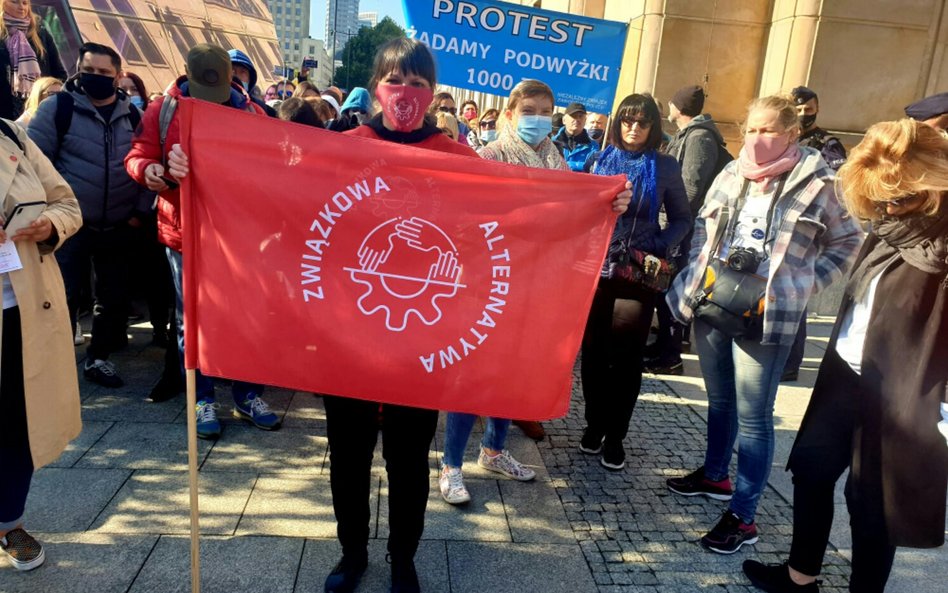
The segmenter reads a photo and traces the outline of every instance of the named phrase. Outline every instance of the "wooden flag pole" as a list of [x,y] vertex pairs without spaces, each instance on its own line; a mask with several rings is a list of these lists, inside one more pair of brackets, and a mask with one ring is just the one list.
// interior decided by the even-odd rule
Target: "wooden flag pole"
[[189,368],[186,372],[188,450],[190,505],[190,525],[191,589],[192,593],[200,593],[200,571],[198,481],[196,415],[196,371]]

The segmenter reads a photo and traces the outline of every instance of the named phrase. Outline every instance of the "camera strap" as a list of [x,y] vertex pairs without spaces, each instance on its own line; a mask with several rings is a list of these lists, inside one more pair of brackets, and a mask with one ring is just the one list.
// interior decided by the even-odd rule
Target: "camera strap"
[[[729,242],[733,242],[740,214],[746,203],[746,197],[749,190],[750,180],[744,177],[741,191],[735,202],[734,216],[730,216],[730,209],[728,205],[722,211],[722,216],[716,234],[714,245],[711,252],[714,257],[718,256],[725,235],[729,237]],[[789,173],[788,171],[780,176],[772,199],[768,208],[767,221],[763,247],[766,253],[766,246],[770,241],[770,234],[777,204],[783,192]]]

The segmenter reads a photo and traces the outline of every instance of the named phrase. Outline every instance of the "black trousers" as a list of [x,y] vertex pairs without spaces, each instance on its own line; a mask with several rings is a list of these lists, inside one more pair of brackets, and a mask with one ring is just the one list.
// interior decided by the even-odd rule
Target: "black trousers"
[[[378,436],[380,403],[327,396],[324,398],[330,453],[330,479],[334,510],[337,522],[337,534],[345,555],[355,557],[365,556],[369,536],[371,472],[372,459]],[[383,449],[389,485],[389,514],[390,532],[388,547],[393,563],[413,559],[424,528],[424,518],[429,492],[429,450],[438,422],[438,411],[392,405],[381,405]]]
[[134,248],[133,230],[124,223],[109,230],[101,231],[84,227],[58,250],[56,256],[63,276],[72,325],[75,325],[80,303],[80,295],[83,283],[89,276],[91,268],[95,273],[95,309],[92,327],[92,336],[87,354],[90,359],[107,359],[110,353],[123,347],[126,342],[126,331],[130,302],[130,291],[129,274]]
[[[820,573],[833,521],[835,484],[852,462],[853,442],[860,405],[859,378],[832,348],[825,355],[811,402],[806,424],[798,435],[791,458],[794,488],[794,528],[789,563],[792,568],[814,577]],[[852,482],[848,482],[846,490],[853,544],[850,589],[852,593],[882,593],[892,568],[896,547],[890,543],[885,523],[882,492],[853,492]]]
[[581,370],[581,377],[585,403],[585,417],[589,430],[597,436],[601,434],[610,442],[622,441],[628,433],[629,424],[640,390],[644,363],[643,357],[657,294],[645,289],[623,287],[601,279],[591,307],[583,340]]
[[0,530],[7,531],[17,526],[22,520],[33,472],[33,467],[29,442],[25,402],[21,327],[19,309],[14,307],[3,311],[2,348],[2,359],[0,363],[0,485]]

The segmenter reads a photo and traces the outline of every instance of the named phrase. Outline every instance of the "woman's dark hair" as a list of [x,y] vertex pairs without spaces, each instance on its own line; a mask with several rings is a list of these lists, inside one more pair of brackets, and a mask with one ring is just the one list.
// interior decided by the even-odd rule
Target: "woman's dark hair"
[[128,71],[120,71],[117,79],[125,78],[129,78],[134,84],[143,102],[143,110],[147,107],[150,102],[149,95],[142,79],[137,75]]
[[643,150],[658,149],[662,142],[661,116],[657,104],[652,96],[644,94],[632,94],[622,100],[613,117],[610,126],[610,143],[622,150],[628,150],[622,135],[622,121],[638,117],[647,120],[651,124]]
[[277,111],[279,119],[316,127],[323,127],[323,122],[312,105],[303,99],[298,97],[292,97],[282,102]]
[[377,86],[384,77],[395,71],[419,76],[427,80],[431,88],[436,87],[436,69],[434,57],[426,46],[417,40],[405,38],[397,38],[386,43],[380,47],[376,54],[373,67],[373,72],[368,89],[373,95]]

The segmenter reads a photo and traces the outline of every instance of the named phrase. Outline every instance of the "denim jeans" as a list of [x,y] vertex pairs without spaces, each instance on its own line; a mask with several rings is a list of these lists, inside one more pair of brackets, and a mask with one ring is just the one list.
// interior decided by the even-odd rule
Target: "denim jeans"
[[[459,413],[447,413],[443,464],[453,467],[462,467],[465,449],[478,415]],[[482,447],[495,450],[503,450],[511,420],[488,417],[484,434],[481,443]]]
[[33,467],[28,435],[23,371],[21,325],[18,306],[3,310],[2,357],[0,364],[0,485],[0,531],[9,531],[21,524],[30,487]]
[[[182,253],[166,247],[168,259],[171,269],[176,298],[175,318],[177,334],[177,341],[180,358],[181,373],[182,379],[185,373],[184,364],[184,327],[182,259]],[[260,385],[237,381],[232,381],[232,394],[235,402],[241,403],[247,399],[251,399],[262,394],[264,386]],[[196,401],[215,402],[214,388],[214,379],[205,376],[197,369],[196,374]]]
[[753,522],[759,500],[769,476],[774,452],[774,429],[773,420],[774,400],[791,345],[763,345],[755,340],[732,339],[698,319],[694,325],[696,346],[709,400],[707,448],[704,467],[706,476],[714,481],[727,477],[735,440],[738,444],[738,459],[735,491],[729,509],[746,522]]

